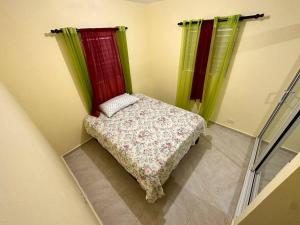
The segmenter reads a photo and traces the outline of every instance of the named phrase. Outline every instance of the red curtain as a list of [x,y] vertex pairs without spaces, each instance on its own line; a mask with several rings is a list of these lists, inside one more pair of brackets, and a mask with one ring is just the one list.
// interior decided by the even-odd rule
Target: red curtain
[[92,85],[93,93],[92,110],[91,115],[95,116],[99,116],[100,112],[98,105],[118,95],[125,93],[125,86],[124,77],[121,65],[117,44],[116,38],[116,34],[117,28],[93,28],[91,29],[80,29],[81,40],[85,54],[88,69],[90,78]]
[[197,53],[194,72],[192,87],[190,98],[190,99],[194,100],[198,100],[202,101],[205,77],[207,65],[209,54],[212,35],[214,20],[204,20],[202,23],[201,27],[200,36],[198,44]]

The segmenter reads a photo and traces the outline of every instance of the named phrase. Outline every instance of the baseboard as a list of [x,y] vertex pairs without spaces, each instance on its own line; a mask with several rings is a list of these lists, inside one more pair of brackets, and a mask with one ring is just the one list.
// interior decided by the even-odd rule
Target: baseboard
[[221,123],[220,122],[216,122],[212,121],[210,122],[213,123],[229,129],[237,132],[252,138],[256,138],[256,136],[250,134],[243,131],[241,131],[237,129]]
[[283,146],[279,148],[283,149],[285,151],[297,154],[300,153],[290,148]]
[[[229,129],[237,132],[250,137],[252,138],[256,138],[256,136],[254,136],[239,130],[232,127],[230,127],[221,123],[212,121],[210,122],[213,123]],[[283,146],[281,148],[286,151],[291,152],[298,154],[299,152],[296,151],[290,148]]]
[[[99,223],[99,225],[103,225],[102,221],[101,220],[96,212],[93,207],[91,203],[86,195],[84,191],[80,185],[78,181],[73,173],[66,162],[63,156],[60,157],[68,172],[71,176],[75,182],[76,185],[79,190],[79,191],[82,196],[84,200],[88,205],[91,210]],[[84,144],[83,142],[81,145]]]
[[88,205],[91,210],[95,216],[100,225],[104,225],[103,224],[101,220],[94,209],[91,203],[87,197],[84,191],[80,185],[78,180],[77,180],[75,176],[69,167],[67,163],[64,158],[64,157],[72,152],[86,143],[90,141],[93,137],[91,137],[86,140],[73,148],[62,155],[60,157],[68,172],[71,176],[73,180],[74,180],[77,187],[84,200]]
[[76,146],[73,148],[62,154],[61,157],[63,157],[67,155],[75,150],[83,145],[88,142],[92,139],[94,138],[92,137],[89,138]]

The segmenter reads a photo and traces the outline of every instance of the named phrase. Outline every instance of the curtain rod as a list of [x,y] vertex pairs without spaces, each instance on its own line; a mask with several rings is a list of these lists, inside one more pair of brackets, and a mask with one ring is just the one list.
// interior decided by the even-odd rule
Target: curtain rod
[[[62,30],[60,29],[54,29],[50,30],[50,33],[62,33]],[[126,31],[128,28],[129,27],[125,27]],[[78,31],[81,29],[76,29]],[[116,26],[116,28],[117,28],[117,27]]]
[[[264,17],[264,13],[262,14],[258,14],[246,16],[240,16],[239,20],[242,21],[242,20],[251,19],[257,19],[261,17]],[[221,21],[227,21],[227,20],[226,18],[222,19],[224,18],[218,20]],[[179,26],[183,25],[183,22],[179,22],[178,24]],[[192,21],[192,24],[196,24],[198,22],[196,21]]]

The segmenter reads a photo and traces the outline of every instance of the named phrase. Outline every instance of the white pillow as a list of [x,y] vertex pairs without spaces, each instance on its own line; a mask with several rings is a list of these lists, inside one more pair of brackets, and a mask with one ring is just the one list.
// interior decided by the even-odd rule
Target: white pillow
[[113,98],[99,105],[100,110],[108,117],[110,117],[122,109],[134,103],[140,99],[136,97],[126,93],[121,95],[120,95]]

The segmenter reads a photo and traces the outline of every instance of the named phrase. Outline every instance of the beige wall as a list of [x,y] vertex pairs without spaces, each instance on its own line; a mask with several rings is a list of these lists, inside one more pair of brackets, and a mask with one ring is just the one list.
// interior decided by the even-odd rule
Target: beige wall
[[300,180],[300,153],[295,158],[280,171],[277,175],[259,194],[256,198],[240,216],[234,220],[233,225],[296,225],[300,224],[300,196],[299,192]]
[[232,61],[232,66],[228,73],[229,80],[222,103],[215,117],[215,121],[224,125],[255,136],[260,129],[282,93],[284,87],[286,87],[300,65],[300,15],[298,11],[300,4],[299,0],[288,0],[283,2],[279,0],[264,0],[242,1],[231,0],[227,1],[212,0],[208,1],[204,0],[166,0],[151,4],[147,8],[148,17],[147,22],[150,44],[148,50],[150,58],[149,65],[150,72],[149,81],[153,85],[148,87],[147,92],[153,96],[174,104],[176,91],[181,35],[181,29],[176,24],[184,19],[203,18],[212,18],[217,15],[224,16],[239,13],[246,15],[258,13],[265,13],[267,17],[261,21],[249,21],[241,24],[240,36],[236,46],[236,53]]
[[0,189],[0,225],[7,225],[93,225],[100,224],[84,200],[71,177],[68,173],[60,159],[29,118],[2,84],[0,82],[0,122],[1,126],[0,131],[0,178],[1,182]]
[[0,37],[0,79],[28,114],[32,120],[58,154],[62,154],[89,138],[82,127],[83,118],[87,114],[80,99],[68,67],[67,55],[64,51],[59,35],[49,36],[45,34],[54,28],[70,26],[83,27],[109,27],[123,24],[129,27],[127,34],[134,90],[141,91],[147,83],[143,80],[145,65],[144,36],[146,35],[143,21],[144,5],[121,0],[42,0],[1,0],[0,5],[0,26],[2,30]]

